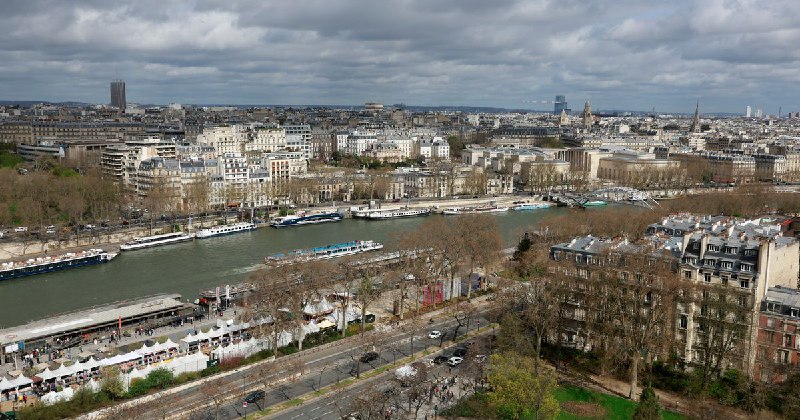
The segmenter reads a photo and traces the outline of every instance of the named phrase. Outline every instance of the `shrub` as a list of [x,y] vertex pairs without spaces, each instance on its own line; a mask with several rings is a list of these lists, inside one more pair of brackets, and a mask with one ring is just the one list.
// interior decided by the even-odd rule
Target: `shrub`
[[169,387],[174,381],[174,376],[171,370],[164,368],[153,369],[147,376],[146,379],[149,384],[151,388],[163,389]]
[[102,372],[102,379],[100,385],[101,392],[111,400],[123,397],[125,393],[124,387],[119,368],[115,366],[109,366],[111,367],[104,368]]
[[150,383],[146,379],[138,378],[134,378],[130,383],[128,389],[128,397],[136,397],[144,395],[151,389]]
[[219,365],[215,365],[206,368],[199,372],[201,377],[205,377],[213,375],[220,372],[221,370]]

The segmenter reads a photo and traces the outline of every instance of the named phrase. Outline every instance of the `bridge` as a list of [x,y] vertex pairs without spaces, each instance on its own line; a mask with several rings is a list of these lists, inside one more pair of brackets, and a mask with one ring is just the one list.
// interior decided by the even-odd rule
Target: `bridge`
[[555,201],[570,207],[585,207],[593,205],[598,201],[638,205],[651,209],[661,205],[657,201],[652,198],[649,193],[634,188],[628,187],[613,186],[598,189],[585,193],[563,193],[555,196]]

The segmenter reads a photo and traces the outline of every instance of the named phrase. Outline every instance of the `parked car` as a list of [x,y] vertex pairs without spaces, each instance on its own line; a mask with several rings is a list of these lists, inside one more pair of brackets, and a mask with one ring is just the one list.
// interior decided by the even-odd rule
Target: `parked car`
[[449,366],[453,367],[457,366],[463,362],[463,357],[452,356],[454,357],[450,357],[447,362]]
[[265,397],[265,392],[262,390],[258,390],[250,393],[244,398],[244,401],[248,403],[256,403],[256,402],[264,399]]
[[468,350],[466,348],[460,347],[456,349],[455,349],[453,353],[453,356],[459,357],[463,357],[462,358],[466,355]]
[[481,363],[485,362],[487,359],[488,358],[487,355],[483,354],[479,354],[474,357],[476,362]]
[[378,359],[379,355],[377,352],[371,351],[370,351],[361,356],[360,361],[363,363],[368,363],[377,359]]
[[442,335],[441,331],[436,330],[432,330],[428,335],[429,339],[437,339],[441,337]]
[[14,232],[19,233],[23,232],[27,232],[28,230],[28,228],[24,226],[19,226],[21,227],[15,227]]

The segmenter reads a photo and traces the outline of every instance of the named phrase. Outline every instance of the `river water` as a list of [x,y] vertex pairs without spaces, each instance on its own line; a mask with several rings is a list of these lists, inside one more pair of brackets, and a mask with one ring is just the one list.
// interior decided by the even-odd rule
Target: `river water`
[[[57,314],[103,304],[161,293],[178,293],[190,301],[196,300],[199,292],[220,285],[237,283],[246,279],[248,274],[263,266],[263,257],[268,254],[287,250],[325,245],[353,240],[374,240],[388,244],[394,233],[414,229],[425,221],[425,217],[379,221],[369,221],[361,219],[347,219],[341,222],[282,229],[262,228],[256,231],[122,253],[109,263],[0,282],[0,329]],[[506,246],[514,246],[524,231],[534,226],[544,215],[571,210],[560,208],[542,210],[493,214]],[[448,221],[456,224],[460,217],[432,215],[431,217],[448,217]]]

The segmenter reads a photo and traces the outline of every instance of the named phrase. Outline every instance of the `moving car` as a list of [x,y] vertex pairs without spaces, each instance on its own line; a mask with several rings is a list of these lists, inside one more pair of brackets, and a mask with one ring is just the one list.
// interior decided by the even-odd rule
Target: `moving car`
[[433,362],[435,364],[440,364],[448,361],[448,356],[441,355],[434,357]]
[[449,366],[453,367],[457,366],[463,362],[463,357],[453,356],[454,357],[450,357],[447,362]]
[[361,356],[360,361],[363,363],[368,363],[377,359],[378,359],[379,355],[377,352],[371,351],[370,351]]
[[265,397],[265,392],[262,390],[258,390],[250,393],[244,398],[244,401],[250,404],[251,403],[256,403],[256,402],[264,399]]
[[429,339],[435,339],[440,338],[442,334],[441,331],[436,330],[432,330],[428,335]]

